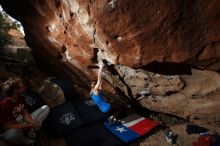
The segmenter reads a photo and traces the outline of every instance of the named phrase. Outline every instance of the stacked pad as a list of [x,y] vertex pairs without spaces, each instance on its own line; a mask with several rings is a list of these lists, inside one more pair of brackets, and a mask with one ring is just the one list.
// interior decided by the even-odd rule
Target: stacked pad
[[77,111],[71,103],[66,101],[66,102],[50,109],[50,112],[43,124],[44,129],[52,136],[56,137],[65,135],[66,134],[70,131],[75,129],[79,127],[83,124],[83,121]]
[[27,90],[24,92],[25,101],[27,105],[28,112],[31,113],[33,112],[42,106],[46,104],[42,97],[41,96],[41,95],[36,92],[29,89],[25,89]]
[[107,118],[106,114],[102,113],[97,106],[92,100],[85,100],[81,101],[74,101],[73,104],[74,106],[77,110],[81,116],[85,124],[91,124],[95,122],[97,122],[103,120]]
[[66,80],[55,77],[53,77],[49,79],[50,81],[58,85],[63,91],[66,99],[70,99],[71,100],[75,98],[77,98],[80,96],[76,93],[78,92],[75,92],[70,82]]
[[94,122],[101,121],[99,120],[104,120],[106,117],[107,119],[106,114],[102,113],[97,106],[92,100],[72,100],[74,99],[77,97],[78,97],[76,93],[73,89],[70,82],[66,80],[60,79],[56,77],[55,77],[48,79],[52,82],[58,85],[62,89],[64,93],[66,98],[71,100],[72,102],[72,103],[78,112],[82,119],[85,125],[86,124],[90,124]]
[[121,120],[124,121],[123,124],[113,125],[111,125],[107,122],[108,121],[104,122],[105,127],[108,129],[115,135],[123,141],[125,142],[129,142],[134,140],[146,134],[151,130],[159,125],[159,123],[148,119],[144,117],[138,116],[140,115],[133,114]]
[[66,144],[69,146],[122,146],[126,145],[119,139],[113,135],[104,127],[103,122],[98,122],[91,125],[87,125],[79,128],[73,131],[72,131],[65,136]]

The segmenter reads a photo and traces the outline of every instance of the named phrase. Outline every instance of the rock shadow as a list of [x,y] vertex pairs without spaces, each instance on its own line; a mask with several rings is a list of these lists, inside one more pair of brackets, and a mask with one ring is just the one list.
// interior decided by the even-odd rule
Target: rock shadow
[[192,74],[191,67],[192,69],[191,65],[183,63],[167,62],[160,62],[154,61],[146,65],[138,67],[140,69],[141,69],[152,72],[161,74],[166,75],[190,75]]

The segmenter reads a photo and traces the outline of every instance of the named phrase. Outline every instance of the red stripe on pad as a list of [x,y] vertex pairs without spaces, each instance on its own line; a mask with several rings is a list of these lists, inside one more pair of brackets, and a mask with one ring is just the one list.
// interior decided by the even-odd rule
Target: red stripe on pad
[[148,119],[144,118],[146,119],[144,119],[141,121],[132,126],[128,127],[130,129],[142,136],[143,135],[147,133],[152,129],[158,126],[159,124],[158,122],[152,121]]

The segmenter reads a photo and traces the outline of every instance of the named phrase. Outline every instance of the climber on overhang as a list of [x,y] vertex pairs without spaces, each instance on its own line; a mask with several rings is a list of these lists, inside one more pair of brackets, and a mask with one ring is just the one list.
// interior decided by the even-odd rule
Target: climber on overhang
[[104,67],[104,64],[101,62],[99,62],[99,67],[98,78],[97,82],[95,81],[93,81],[91,85],[91,89],[90,94],[93,101],[99,108],[103,113],[106,113],[109,118],[108,117],[108,122],[112,125],[119,124],[120,122],[121,121],[117,119],[123,114],[121,113],[125,112],[125,108],[121,105],[111,102],[113,103],[107,102],[104,98],[104,96],[101,90],[102,90],[102,71]]

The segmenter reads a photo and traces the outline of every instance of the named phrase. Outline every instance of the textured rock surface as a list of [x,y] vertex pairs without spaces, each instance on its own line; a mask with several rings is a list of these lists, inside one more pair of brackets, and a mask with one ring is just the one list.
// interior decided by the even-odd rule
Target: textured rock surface
[[137,1],[105,0],[93,0],[89,1],[79,0],[69,0],[63,1],[57,0],[51,1],[36,0],[38,1],[25,0],[21,2],[5,1],[1,2],[6,11],[21,20],[25,28],[26,38],[29,45],[41,56],[46,53],[56,56],[63,46],[67,48],[71,55],[72,59],[71,63],[81,69],[86,70],[94,53],[93,49],[97,47],[100,51],[98,55],[99,58],[103,58],[113,63],[117,63],[132,66],[144,65],[155,60],[159,61],[180,62],[188,61],[192,63],[201,65],[202,66],[213,65],[217,66],[212,69],[219,69],[219,65],[215,63],[220,59],[219,49],[220,31],[219,27],[220,25],[219,11],[220,2],[217,0],[208,1],[204,0],[196,1],[173,1],[165,0],[155,1],[151,0],[149,1],[141,0]]
[[[220,93],[219,91],[220,87],[220,76],[215,73],[207,71],[203,71],[193,70],[191,75],[184,75],[180,77],[185,84],[185,87],[177,92],[173,92],[170,96],[165,95],[158,98],[158,95],[152,95],[152,98],[146,97],[140,101],[142,105],[156,111],[165,112],[182,117],[200,125],[213,126],[217,128],[220,128],[219,121],[220,115],[218,111],[220,111],[220,99],[219,101]],[[166,84],[162,86],[167,86]]]
[[127,67],[121,66],[116,66],[115,68],[118,73],[117,75],[107,75],[110,74],[106,71],[104,75],[105,79],[114,86],[116,93],[125,98],[124,99],[130,103],[138,101],[142,106],[155,111],[166,113],[178,116],[197,124],[205,126],[220,131],[220,120],[219,122],[220,114],[220,99],[219,101],[220,93],[220,74],[210,71],[198,70],[192,69],[191,74],[189,75],[163,75],[145,71],[140,69],[136,70]]
[[[188,63],[192,65],[217,71],[220,69],[220,15],[220,0],[179,1],[161,0],[157,1],[151,0],[140,0],[136,1],[132,0],[125,1],[119,0],[92,0],[88,1],[82,0],[34,0],[26,0],[20,1],[4,0],[0,2],[5,10],[10,14],[22,22],[25,31],[27,44],[32,47],[35,54],[43,66],[46,66],[48,71],[56,72],[55,75],[59,74],[75,83],[76,88],[81,89],[88,89],[87,82],[93,78],[96,72],[90,68],[98,60],[105,59],[110,63],[104,72],[105,84],[112,88],[119,97],[126,103],[139,102],[143,106],[156,111],[172,114],[202,125],[214,127],[220,127],[219,98],[219,84],[220,80],[219,74],[207,71],[192,70],[188,69],[188,72],[177,72],[183,68],[189,68],[175,63],[171,70],[165,67],[165,63],[171,62],[180,63]],[[64,60],[58,59],[60,54],[68,57]],[[154,61],[163,62],[159,65],[155,64],[148,65]],[[142,91],[149,92],[146,97],[140,94]],[[162,70],[162,72],[154,73],[145,70],[147,69],[154,71]],[[136,68],[136,70],[129,68],[130,67]],[[167,75],[157,74],[162,73]]]

